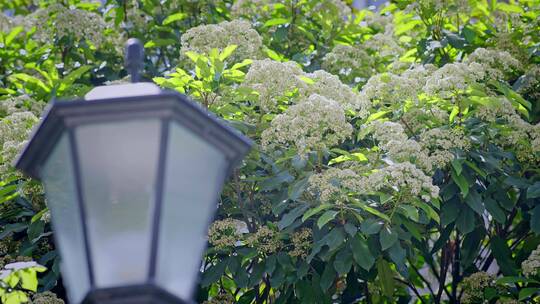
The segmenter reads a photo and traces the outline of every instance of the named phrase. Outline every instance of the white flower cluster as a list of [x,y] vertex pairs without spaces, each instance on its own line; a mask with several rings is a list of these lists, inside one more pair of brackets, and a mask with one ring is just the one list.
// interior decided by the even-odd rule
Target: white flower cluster
[[395,163],[374,172],[366,177],[362,178],[362,187],[359,189],[364,189],[368,192],[376,192],[385,189],[391,189],[399,193],[403,197],[411,196],[416,197],[421,197],[424,201],[428,202],[432,199],[437,198],[439,193],[439,188],[432,183],[432,179],[410,162],[405,162],[401,163]]
[[429,162],[433,168],[445,168],[454,158],[454,153],[451,151],[455,149],[464,150],[468,150],[471,145],[470,141],[460,129],[450,129],[439,127],[441,128],[434,128],[426,131],[420,134],[420,143],[423,149],[429,153]]
[[279,62],[268,59],[262,60],[254,61],[246,75],[245,80],[242,86],[250,88],[258,93],[259,106],[263,112],[272,112],[277,110],[280,104],[295,101],[302,100],[311,95],[316,94],[327,98],[338,103],[346,110],[354,110],[359,117],[367,117],[370,106],[370,102],[361,94],[356,93],[348,86],[342,83],[338,77],[322,70],[316,71],[310,74],[304,73],[300,67],[294,62]]
[[398,123],[387,121],[383,122],[376,120],[368,125],[373,135],[373,138],[377,140],[379,148],[387,154],[385,155],[394,162],[413,162],[420,168],[429,173],[432,171],[433,166],[432,161],[425,150],[420,143],[412,139],[408,139],[407,134],[405,133],[402,125]]
[[490,79],[501,80],[507,79],[508,76],[521,69],[521,63],[506,51],[502,51],[494,49],[477,48],[474,52],[469,55],[463,62],[467,64],[477,63],[483,66],[487,77]]
[[44,9],[41,9],[28,16],[30,21],[36,28],[35,37],[39,40],[46,42],[51,42],[62,39],[67,37],[72,38],[77,42],[84,40],[88,41],[97,47],[104,43],[106,39],[104,33],[107,27],[106,23],[100,15],[85,10],[73,9],[67,8],[60,4],[54,4]]
[[3,118],[0,122],[0,145],[2,149],[0,156],[0,175],[7,173],[12,167],[12,163],[15,159],[26,143],[28,137],[34,124],[37,123],[38,119],[32,112],[26,111],[21,112],[15,112]]
[[407,140],[407,136],[404,131],[403,126],[398,123],[393,122],[389,121],[384,121],[376,120],[369,123],[367,127],[370,128],[374,138],[379,142],[379,146],[384,149],[387,144],[392,141],[403,141]]
[[317,94],[336,101],[342,105],[344,109],[356,111],[358,116],[362,118],[367,117],[370,106],[370,102],[362,95],[356,93],[351,88],[340,81],[338,77],[322,70],[318,70],[313,73],[305,75],[316,82],[307,88],[308,94]]
[[339,144],[349,137],[353,131],[353,127],[347,122],[344,110],[339,103],[335,101],[316,94],[314,94],[296,104],[291,106],[282,114],[277,115],[272,121],[270,127],[263,132],[261,136],[263,149],[270,150],[277,146],[294,147],[300,155],[304,155],[308,152],[325,150]]
[[430,128],[438,126],[444,124],[448,121],[449,117],[449,113],[435,106],[428,107],[424,105],[423,107],[415,108],[410,109],[402,115],[401,122],[405,127],[415,134],[425,128]]
[[347,45],[339,44],[323,57],[322,68],[327,71],[340,77],[348,82],[364,82],[374,73],[374,60],[367,52],[359,47],[355,47]]
[[283,247],[283,243],[280,237],[279,233],[271,229],[267,226],[262,226],[253,234],[249,236],[246,240],[246,242],[249,246],[257,248],[260,252],[264,254],[269,255],[278,251]]
[[304,73],[300,67],[295,62],[287,62],[283,63],[268,59],[263,60],[257,60],[252,63],[248,72],[242,85],[250,88],[258,92],[259,96],[259,105],[264,112],[270,112],[275,110],[280,102],[286,95],[291,93],[297,89],[303,93],[307,87],[307,83],[300,78]]
[[517,92],[523,96],[530,96],[526,99],[531,100],[540,100],[540,65],[536,65],[530,68],[518,81],[523,82],[517,90]]
[[222,220],[218,220],[212,223],[208,231],[208,235],[209,243],[213,245],[216,248],[221,250],[223,249],[232,248],[236,246],[238,242],[242,240],[242,234],[241,227],[246,224],[239,220],[231,218],[227,218]]
[[411,12],[414,10],[424,10],[428,9],[437,12],[445,12],[445,14],[452,14],[458,12],[466,16],[471,12],[471,6],[467,0],[420,0],[418,1],[414,1],[409,4],[405,10],[405,12]]
[[0,32],[6,33],[10,31],[13,25],[11,18],[2,13],[0,13]]
[[540,274],[540,244],[536,249],[532,251],[529,257],[523,262],[522,263],[522,270],[523,274],[527,277],[531,277]]
[[361,190],[360,177],[356,172],[350,169],[330,168],[322,172],[311,176],[308,181],[309,185],[308,190],[309,191],[318,198],[323,203],[336,203],[338,204],[346,202],[348,192],[357,192]]
[[234,2],[231,8],[231,15],[235,18],[246,17],[250,19],[254,19],[269,18],[273,9],[274,5],[278,2],[274,0],[238,0]]
[[457,62],[459,63],[453,63],[447,64],[435,71],[427,78],[426,83],[423,89],[428,95],[437,95],[444,98],[448,98],[458,92],[466,89],[470,85],[477,82],[485,77],[485,71],[484,66],[475,62],[469,63],[471,64]]
[[184,54],[189,51],[200,53],[208,54],[210,50],[216,48],[222,51],[225,47],[236,44],[237,48],[231,57],[233,61],[241,61],[245,59],[256,59],[261,57],[262,43],[262,37],[252,28],[250,23],[244,20],[235,19],[237,20],[225,21],[218,24],[201,25],[196,27],[191,28],[182,35],[181,40],[181,52]]
[[370,13],[365,16],[363,23],[377,32],[393,33],[394,29],[393,19],[391,15],[383,15],[376,13]]
[[34,115],[39,116],[43,110],[44,104],[37,101],[33,99],[26,95],[21,95],[19,96],[10,96],[6,99],[0,101],[0,117],[7,116],[19,112],[31,111]]
[[494,287],[495,283],[495,276],[491,274],[484,272],[476,272],[467,277],[461,282],[460,286],[463,292],[462,303],[466,304],[485,303],[484,298],[484,290],[490,287]]
[[388,32],[384,33],[380,33],[376,34],[369,39],[364,42],[365,48],[383,58],[392,58],[396,59],[400,57],[404,53],[404,49],[400,46],[396,39],[393,35],[393,32]]
[[323,12],[324,13],[328,13],[332,16],[338,17],[341,20],[345,21],[350,19],[352,11],[350,7],[343,1],[339,0],[320,0],[312,9],[308,11],[308,16],[314,15],[314,14]]
[[26,30],[28,31],[30,30],[32,25],[31,25],[25,17],[26,16],[18,15],[12,17],[4,14],[0,12],[0,32],[7,33],[9,33],[14,27],[21,26]]
[[475,116],[487,122],[493,122],[498,119],[502,119],[508,123],[513,124],[519,124],[519,121],[523,121],[519,115],[516,111],[512,104],[505,97],[500,97],[493,101],[497,101],[487,105],[479,106],[475,113]]
[[384,73],[378,74],[370,78],[362,90],[368,99],[374,101],[380,101],[385,104],[392,104],[401,103],[409,99],[416,100],[419,93],[423,90],[427,80],[435,70],[435,66],[427,64],[429,65],[414,65],[400,74],[389,73]]
[[502,97],[497,99],[495,103],[479,107],[475,113],[476,117],[490,123],[497,121],[504,121],[505,123],[500,136],[494,139],[499,146],[512,148],[515,152],[518,159],[525,163],[536,164],[539,162],[540,146],[540,124],[533,125],[522,119],[512,104],[506,98]]

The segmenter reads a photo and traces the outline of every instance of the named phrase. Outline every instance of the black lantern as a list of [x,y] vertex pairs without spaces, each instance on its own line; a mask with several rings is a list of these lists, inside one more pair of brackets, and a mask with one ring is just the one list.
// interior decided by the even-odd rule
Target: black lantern
[[[187,303],[191,299],[205,244],[206,229],[216,209],[218,197],[227,174],[245,156],[251,145],[250,141],[181,94],[163,91],[148,82],[96,88],[88,94],[86,100],[52,102],[39,127],[15,166],[30,176],[41,180],[44,186],[57,244],[62,260],[62,273],[71,303]],[[136,66],[131,78],[137,78]]]

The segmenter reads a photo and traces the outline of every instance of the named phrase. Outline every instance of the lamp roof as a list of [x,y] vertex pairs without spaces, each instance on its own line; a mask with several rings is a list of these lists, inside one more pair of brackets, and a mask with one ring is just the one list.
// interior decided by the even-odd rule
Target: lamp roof
[[[110,98],[96,98],[92,100],[52,101],[47,108],[39,125],[35,130],[29,142],[15,163],[15,167],[34,179],[40,179],[39,171],[64,131],[69,130],[79,125],[111,122],[125,120],[154,118],[175,121],[215,146],[223,152],[231,164],[230,168],[236,165],[248,152],[252,144],[251,140],[241,134],[236,130],[227,125],[213,114],[192,101],[185,96],[173,91],[165,91],[161,90],[135,96],[117,96]],[[108,90],[112,89],[116,86],[109,86]]]

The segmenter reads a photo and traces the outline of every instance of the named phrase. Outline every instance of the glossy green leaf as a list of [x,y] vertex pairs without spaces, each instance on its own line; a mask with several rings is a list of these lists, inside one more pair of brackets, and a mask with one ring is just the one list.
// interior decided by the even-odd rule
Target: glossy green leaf
[[390,297],[394,294],[394,288],[395,284],[393,276],[393,272],[390,267],[390,265],[385,259],[379,258],[377,262],[377,269],[379,282],[382,291],[385,296]]
[[163,25],[167,25],[176,21],[180,21],[186,18],[187,16],[188,15],[182,12],[180,12],[173,14],[168,16],[168,17],[163,20]]
[[326,225],[329,222],[334,219],[339,212],[337,211],[329,210],[327,211],[321,215],[317,221],[317,225],[319,228],[319,229]]
[[330,208],[334,206],[331,204],[322,204],[318,206],[313,208],[312,208],[305,213],[302,218],[303,223],[304,222],[311,217],[322,211]]
[[359,236],[355,236],[357,237],[351,238],[351,248],[354,260],[359,266],[368,271],[372,268],[375,262],[375,258],[370,251],[367,242]]
[[320,280],[320,286],[324,292],[325,291],[328,290],[333,284],[336,277],[336,273],[334,269],[332,264],[328,263],[325,267]]
[[379,240],[381,247],[383,251],[389,248],[393,245],[398,241],[398,236],[397,232],[392,229],[391,227],[386,226],[384,227],[383,227],[379,234]]

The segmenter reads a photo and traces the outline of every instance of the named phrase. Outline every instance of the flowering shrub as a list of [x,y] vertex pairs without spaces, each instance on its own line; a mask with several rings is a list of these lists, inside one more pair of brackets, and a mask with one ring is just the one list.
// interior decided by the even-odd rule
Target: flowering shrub
[[50,291],[63,295],[48,212],[41,185],[16,173],[11,165],[48,100],[83,95],[94,86],[126,81],[121,62],[123,41],[128,37],[139,37],[146,46],[145,77],[163,87],[185,93],[255,141],[255,147],[225,185],[216,218],[207,231],[209,245],[202,262],[197,301],[203,303],[531,303],[540,300],[540,124],[540,2],[536,0],[502,1],[393,1],[375,10],[359,10],[347,1],[334,0],[142,1],[107,0],[105,4],[80,1],[16,1],[19,5],[0,1],[1,10],[9,9],[15,16],[0,15],[0,147],[0,254],[34,260],[50,269],[39,276],[39,294],[25,297],[37,303],[61,302]]

